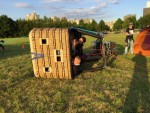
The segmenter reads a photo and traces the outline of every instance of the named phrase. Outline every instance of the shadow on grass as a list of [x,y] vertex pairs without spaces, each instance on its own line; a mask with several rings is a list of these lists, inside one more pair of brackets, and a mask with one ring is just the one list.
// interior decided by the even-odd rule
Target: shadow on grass
[[132,59],[135,63],[133,75],[133,77],[130,84],[128,93],[127,93],[124,105],[123,112],[124,113],[138,113],[136,112],[148,113],[150,110],[150,97],[149,84],[150,86],[148,79],[148,73],[147,64],[147,60],[144,56],[140,55],[137,55]]
[[29,43],[24,43],[24,48],[22,48],[22,44],[18,44],[14,45],[16,44],[10,45],[5,45],[5,50],[7,51],[0,53],[0,59],[5,59],[14,57],[19,56],[21,56],[25,54],[29,54],[30,52],[30,47]]
[[125,47],[119,44],[117,44],[116,51],[117,49],[117,54],[120,55],[124,54],[124,49]]

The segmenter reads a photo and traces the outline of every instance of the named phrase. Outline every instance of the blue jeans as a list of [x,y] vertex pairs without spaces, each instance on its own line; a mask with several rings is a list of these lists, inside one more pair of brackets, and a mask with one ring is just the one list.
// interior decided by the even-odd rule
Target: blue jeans
[[131,54],[133,54],[133,40],[129,40],[128,39],[127,44],[125,47],[125,54],[129,53],[128,52],[129,47],[130,49]]

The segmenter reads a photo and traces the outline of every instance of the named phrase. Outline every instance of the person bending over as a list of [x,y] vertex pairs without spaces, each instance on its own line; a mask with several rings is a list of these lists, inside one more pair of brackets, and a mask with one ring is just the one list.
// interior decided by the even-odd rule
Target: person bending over
[[77,76],[79,73],[79,68],[84,55],[83,54],[83,45],[86,41],[86,38],[84,37],[80,37],[82,38],[77,39],[79,40],[75,39],[73,41],[73,45],[72,43],[73,47],[72,57],[73,59],[73,71],[75,76]]

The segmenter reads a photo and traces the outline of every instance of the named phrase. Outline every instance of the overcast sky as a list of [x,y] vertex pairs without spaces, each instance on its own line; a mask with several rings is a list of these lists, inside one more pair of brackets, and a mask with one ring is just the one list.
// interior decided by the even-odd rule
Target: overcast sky
[[28,14],[35,12],[40,15],[41,19],[44,16],[50,17],[55,16],[62,17],[66,17],[70,19],[77,18],[75,19],[87,18],[91,18],[96,20],[97,21],[101,20],[102,19],[105,21],[110,21],[115,20],[119,18],[123,19],[124,16],[128,14],[135,14],[137,15],[137,19],[139,19],[139,17],[143,15],[143,8],[145,8],[148,0],[0,0],[0,15],[4,14],[10,17],[14,20],[21,18],[23,19]]

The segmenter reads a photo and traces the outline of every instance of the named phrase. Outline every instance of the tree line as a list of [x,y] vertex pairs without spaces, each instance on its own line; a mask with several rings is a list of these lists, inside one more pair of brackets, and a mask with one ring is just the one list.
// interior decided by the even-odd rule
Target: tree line
[[129,25],[130,22],[132,22],[134,26],[135,29],[142,29],[150,25],[150,14],[143,17],[140,17],[139,20],[135,20],[137,19],[133,16],[134,17],[130,17],[125,20],[124,21],[119,18],[118,19],[114,24],[113,26],[113,30],[119,30],[126,29]]
[[[24,19],[19,19],[15,21],[7,16],[8,15],[1,15],[0,18],[0,37],[6,38],[7,37],[17,37],[28,36],[29,33],[31,29],[36,28],[42,28],[53,27],[57,28],[57,27],[61,28],[76,27],[82,28],[85,29],[99,32],[102,31],[107,31],[111,30],[108,25],[105,24],[104,20],[99,20],[101,21],[97,22],[93,19],[91,23],[85,23],[83,19],[79,20],[79,24],[78,24],[74,22],[73,23],[67,20],[67,18],[61,18],[63,19],[57,18],[54,22],[54,20],[45,16],[43,19],[33,20],[27,21]],[[114,30],[120,30],[125,28],[128,26],[129,22],[133,22],[136,28],[142,28],[148,25],[150,25],[150,15],[146,15],[148,16],[142,17],[137,21],[135,17],[131,17],[124,21],[119,18],[118,19],[114,24],[113,29]]]

